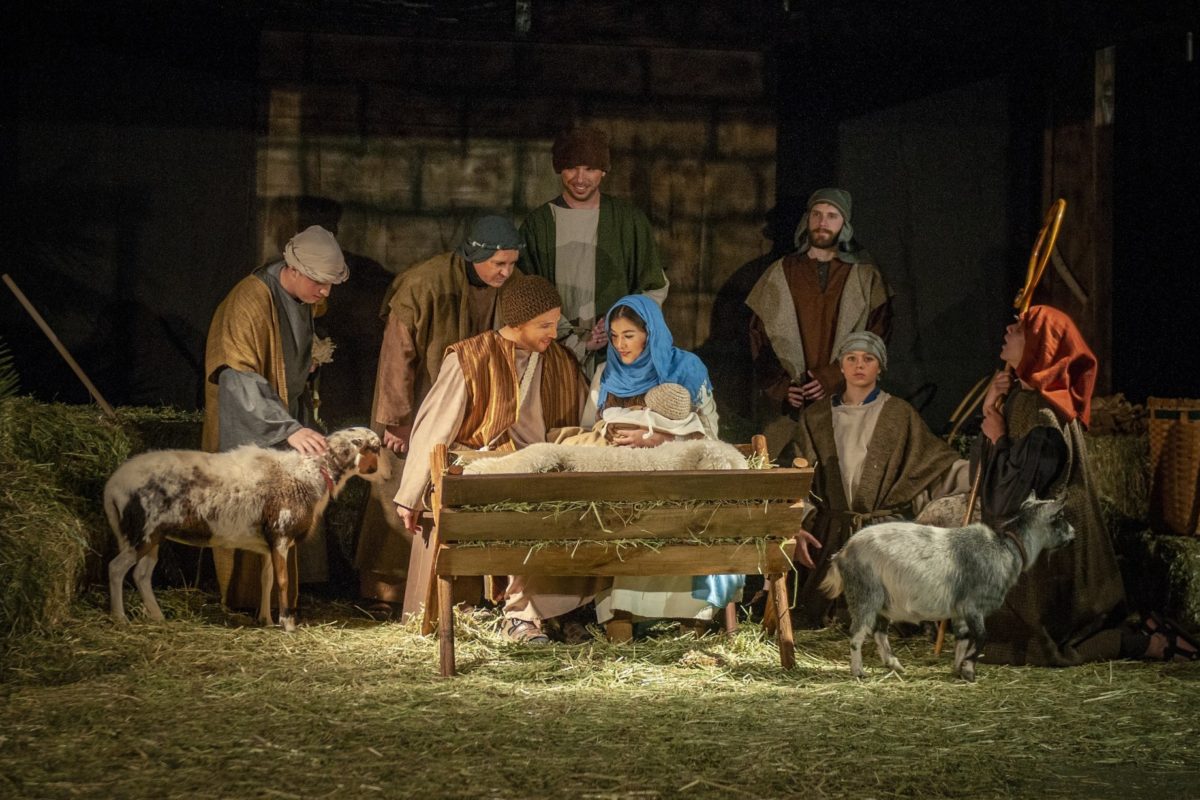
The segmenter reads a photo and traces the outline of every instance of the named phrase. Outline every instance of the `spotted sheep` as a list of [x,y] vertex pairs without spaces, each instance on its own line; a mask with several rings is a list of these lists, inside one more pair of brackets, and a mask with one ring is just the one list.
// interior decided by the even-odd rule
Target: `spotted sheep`
[[1032,566],[1042,552],[1062,546],[1074,539],[1074,530],[1065,517],[1061,500],[1038,500],[1031,495],[999,534],[982,522],[956,528],[935,527],[917,522],[885,522],[862,529],[836,555],[821,588],[831,599],[844,592],[851,620],[851,674],[857,678],[863,677],[862,644],[871,630],[883,665],[894,671],[903,671],[900,662],[892,653],[887,635],[888,620],[913,623],[949,619],[956,639],[953,673],[971,682],[975,677],[975,662],[982,653],[985,640],[985,618],[999,608],[1022,572]]
[[295,630],[295,609],[287,607],[288,586],[287,551],[313,531],[327,504],[354,475],[376,483],[389,478],[387,462],[379,458],[380,440],[370,429],[358,427],[338,431],[328,436],[326,453],[310,457],[291,450],[274,450],[249,445],[221,453],[181,450],[154,451],[139,455],[122,464],[109,479],[104,490],[104,509],[120,549],[109,565],[110,611],[115,621],[126,622],[123,599],[123,581],[130,568],[149,617],[160,622],[164,617],[152,591],[151,578],[162,539],[198,546],[219,546],[246,550],[263,555],[259,620],[271,625],[271,585],[278,587],[280,625],[287,631]]

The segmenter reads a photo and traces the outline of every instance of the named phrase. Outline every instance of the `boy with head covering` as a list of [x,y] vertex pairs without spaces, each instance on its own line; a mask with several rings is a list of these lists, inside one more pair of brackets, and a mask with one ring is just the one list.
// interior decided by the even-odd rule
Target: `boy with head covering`
[[891,329],[891,291],[868,253],[856,240],[850,223],[852,206],[850,193],[838,188],[821,188],[808,199],[806,217],[798,226],[795,237],[796,251],[769,266],[745,300],[752,312],[750,337],[754,367],[759,424],[776,455],[786,441],[798,409],[835,391],[842,380],[837,365],[831,362],[834,344],[848,333],[869,329],[886,341]]
[[398,487],[416,411],[437,378],[446,349],[454,343],[501,326],[497,293],[514,272],[523,244],[516,228],[507,217],[489,214],[474,221],[455,250],[438,255],[399,274],[388,289],[379,315],[386,323],[379,357],[371,426],[380,434],[387,451],[382,457],[391,462],[393,480],[373,486],[358,541],[355,565],[359,572],[361,597],[385,603],[399,604],[404,600],[406,568],[410,558],[411,538],[396,518],[391,500]]
[[829,560],[859,528],[887,519],[912,518],[928,501],[969,490],[967,463],[940,438],[933,435],[912,406],[878,388],[878,378],[887,368],[887,350],[882,338],[868,330],[849,333],[837,343],[831,362],[843,377],[844,389],[808,405],[795,426],[794,447],[816,468],[804,524],[823,545],[814,558],[817,566],[801,575],[796,600],[797,625],[820,628],[829,621],[834,606],[819,588],[828,570]]
[[[554,429],[577,425],[587,390],[575,357],[555,341],[562,300],[552,284],[542,277],[520,275],[508,281],[500,295],[500,310],[505,325],[449,346],[436,380],[416,414],[410,450],[420,457],[408,459],[394,500],[400,518],[413,538],[404,605],[405,616],[419,612],[426,600],[432,553],[417,524],[430,478],[429,452],[438,444],[465,448],[509,451],[554,439],[547,435]],[[518,641],[546,642],[541,626],[543,620],[569,612],[588,601],[596,589],[594,579],[510,577],[505,597],[505,634]]]
[[[248,443],[271,448],[289,446],[307,455],[324,452],[325,436],[305,425],[312,419],[305,387],[313,366],[313,305],[329,297],[333,285],[346,281],[350,272],[334,235],[316,224],[295,235],[284,245],[283,258],[256,270],[236,284],[214,312],[207,338],[205,358],[205,412],[201,447],[208,452],[225,451]],[[215,547],[213,553],[223,602],[231,607],[254,608],[260,600],[260,555]],[[295,547],[289,553],[292,601],[299,583]]]
[[526,246],[520,260],[524,272],[543,276],[556,285],[563,299],[563,321],[560,325],[560,342],[574,353],[590,379],[597,364],[603,361],[607,341],[603,318],[618,298],[631,293],[644,293],[661,306],[667,295],[668,285],[649,221],[643,213],[628,202],[600,192],[601,182],[610,169],[609,137],[600,129],[581,127],[563,131],[555,140],[552,152],[554,170],[561,175],[562,194],[532,211],[520,228]]

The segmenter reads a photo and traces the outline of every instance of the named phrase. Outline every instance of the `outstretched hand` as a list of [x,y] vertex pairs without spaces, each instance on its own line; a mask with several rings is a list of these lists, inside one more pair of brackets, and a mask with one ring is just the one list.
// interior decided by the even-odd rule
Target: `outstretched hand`
[[586,351],[597,351],[605,348],[608,343],[608,337],[606,327],[606,320],[602,317],[596,322],[591,331],[585,344]]
[[385,427],[383,438],[383,445],[398,455],[405,453],[407,451],[412,431],[412,424],[407,425],[390,425]]
[[396,508],[399,516],[407,530],[414,535],[422,534],[422,527],[418,523],[420,512],[397,504]]
[[301,428],[286,438],[287,444],[304,455],[319,455],[325,453],[327,445],[325,437],[316,430],[309,428]]
[[815,568],[815,563],[810,552],[809,548],[814,547],[822,550],[823,544],[818,540],[809,532],[801,528],[799,532],[794,538],[795,548],[793,555],[793,561],[807,568],[811,569]]

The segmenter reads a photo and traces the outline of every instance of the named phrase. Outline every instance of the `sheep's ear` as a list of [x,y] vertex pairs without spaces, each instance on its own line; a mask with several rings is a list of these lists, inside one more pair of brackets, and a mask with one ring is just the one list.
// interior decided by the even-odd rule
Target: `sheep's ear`
[[1021,506],[1023,508],[1036,506],[1041,504],[1044,501],[1039,501],[1036,492],[1031,492],[1022,503]]
[[1058,498],[1045,501],[1045,507],[1048,514],[1055,515],[1062,513],[1065,507],[1065,498]]

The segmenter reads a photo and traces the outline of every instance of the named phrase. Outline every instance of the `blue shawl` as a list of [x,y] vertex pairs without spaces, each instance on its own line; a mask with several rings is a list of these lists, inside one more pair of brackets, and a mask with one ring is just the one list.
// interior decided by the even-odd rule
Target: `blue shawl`
[[[603,410],[608,393],[623,398],[638,396],[663,383],[678,383],[687,388],[695,405],[699,405],[701,389],[705,388],[711,394],[712,389],[707,370],[702,361],[693,353],[674,347],[673,338],[657,303],[646,295],[627,295],[613,304],[613,309],[623,305],[629,307],[645,321],[648,338],[645,349],[632,364],[625,365],[609,341],[606,366],[601,381],[597,407]],[[606,318],[607,323],[611,323],[611,308]]]

